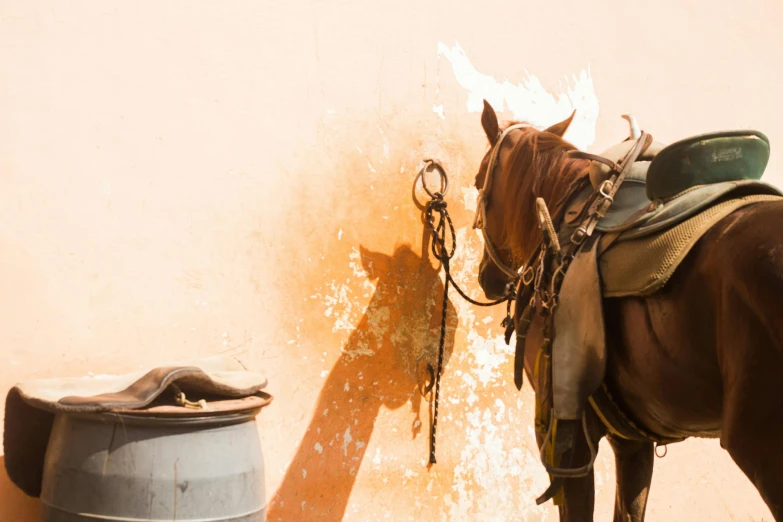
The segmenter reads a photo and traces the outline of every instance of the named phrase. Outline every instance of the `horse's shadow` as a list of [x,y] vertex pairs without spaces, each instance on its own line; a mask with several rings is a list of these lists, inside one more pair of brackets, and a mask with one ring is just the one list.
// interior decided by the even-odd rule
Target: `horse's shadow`
[[[343,352],[329,374],[318,398],[311,421],[281,484],[268,505],[267,517],[270,522],[312,520],[337,521],[342,519],[381,407],[395,409],[411,403],[413,419],[406,429],[411,429],[413,438],[428,427],[419,418],[421,400],[420,387],[430,380],[427,364],[436,369],[441,319],[443,283],[428,258],[419,256],[407,245],[397,246],[392,256],[361,249],[362,266],[376,287],[365,313],[343,348]],[[451,353],[458,319],[453,305],[447,301],[447,325],[444,354],[444,366]]]

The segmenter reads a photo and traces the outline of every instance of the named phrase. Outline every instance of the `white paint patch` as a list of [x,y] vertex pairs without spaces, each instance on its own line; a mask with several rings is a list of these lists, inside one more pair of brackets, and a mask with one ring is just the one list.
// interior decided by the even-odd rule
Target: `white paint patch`
[[487,514],[493,515],[488,520],[551,520],[556,510],[550,506],[536,506],[533,491],[542,491],[547,487],[546,475],[536,471],[540,465],[535,456],[517,434],[518,427],[507,421],[492,422],[505,412],[505,406],[496,402],[493,408],[477,408],[465,414],[468,422],[465,443],[460,456],[460,463],[455,467],[453,492],[445,499],[450,508],[448,519],[454,521],[470,521],[481,519]]
[[[327,308],[324,313],[326,317],[330,317],[335,314],[335,321],[332,331],[337,332],[341,330],[350,331],[355,329],[351,319],[353,310],[352,301],[350,297],[351,289],[345,284],[338,285],[333,281],[329,284],[332,295],[327,295],[323,298]],[[336,308],[339,312],[335,313]]]
[[[463,386],[463,392],[466,390],[468,394],[465,400],[469,406],[473,406],[478,400],[478,396],[475,392],[476,388],[476,379],[471,375],[466,373],[462,375],[462,380],[467,386],[467,390]],[[459,401],[457,398],[457,404]]]
[[349,255],[349,266],[352,270],[353,276],[362,279],[362,286],[365,292],[364,294],[365,298],[371,297],[374,293],[376,289],[376,285],[371,282],[368,278],[369,274],[364,269],[361,263],[361,253],[356,247],[352,247],[351,253]]
[[503,335],[499,335],[493,338],[484,338],[472,328],[468,335],[468,348],[474,359],[474,366],[473,373],[481,384],[485,387],[492,382],[496,381],[500,376],[498,370],[503,364],[511,353],[510,347],[506,346]]
[[478,193],[479,193],[475,186],[470,186],[468,187],[461,187],[460,189],[462,193],[463,198],[462,202],[466,210],[473,212],[475,212],[477,208]]
[[433,104],[432,111],[436,114],[442,119],[445,119],[444,110],[444,106],[441,104]]
[[341,229],[339,229],[337,237],[339,241],[340,240],[341,240],[343,234],[343,230]]
[[323,452],[323,447],[320,443],[316,442],[314,446],[315,451],[320,454]]
[[353,439],[352,438],[350,431],[350,427],[348,427],[345,432],[343,436],[343,446],[344,455],[347,456],[348,447]]
[[500,82],[491,76],[479,72],[472,64],[464,51],[456,41],[452,49],[442,42],[438,42],[438,57],[443,56],[450,62],[456,80],[468,93],[467,108],[468,112],[481,112],[483,108],[483,100],[486,99],[496,111],[503,112],[510,110],[514,119],[525,121],[540,129],[543,129],[566,118],[576,109],[576,115],[564,138],[583,151],[595,141],[595,128],[599,110],[599,105],[589,67],[582,70],[570,80],[566,77],[566,90],[555,95],[548,92],[537,77],[526,71],[528,77],[520,83],[513,84],[507,78]]

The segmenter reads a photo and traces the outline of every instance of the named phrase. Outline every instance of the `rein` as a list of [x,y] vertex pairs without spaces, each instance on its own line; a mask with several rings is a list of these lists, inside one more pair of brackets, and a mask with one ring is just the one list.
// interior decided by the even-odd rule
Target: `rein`
[[[463,291],[451,275],[450,262],[456,251],[456,236],[453,223],[447,209],[447,204],[444,197],[448,187],[448,176],[440,163],[431,159],[424,159],[424,165],[417,175],[414,184],[420,177],[423,188],[430,198],[424,208],[425,220],[431,236],[431,250],[434,257],[440,261],[445,273],[437,367],[436,371],[428,362],[427,367],[430,378],[429,383],[419,391],[424,396],[435,388],[433,403],[433,419],[430,432],[430,445],[429,464],[436,464],[436,434],[439,403],[440,381],[442,373],[446,327],[448,295],[449,287],[453,286],[464,299],[474,305],[486,307],[507,303],[506,317],[501,324],[505,327],[513,322],[511,318],[511,304],[515,298],[516,279],[507,283],[504,297],[495,301],[483,302],[474,300]],[[441,191],[432,192],[426,184],[425,173],[433,170],[437,171],[441,179]]]
[[[444,198],[445,194],[448,189],[448,176],[440,163],[432,159],[425,159],[424,164],[414,180],[414,187],[420,177],[423,188],[430,198],[424,208],[426,223],[431,233],[431,248],[434,257],[440,261],[445,273],[445,278],[438,354],[437,371],[428,362],[427,367],[430,378],[429,384],[423,387],[419,392],[424,396],[435,388],[433,403],[433,419],[430,432],[430,445],[429,464],[436,464],[436,435],[439,406],[439,397],[445,339],[447,308],[449,285],[453,286],[463,299],[474,305],[487,307],[507,303],[506,315],[501,324],[505,331],[505,340],[507,345],[515,327],[511,314],[512,303],[517,299],[517,290],[523,284],[527,285],[533,281],[533,272],[529,262],[522,265],[518,271],[506,265],[501,259],[485,228],[488,191],[491,187],[491,181],[503,141],[512,130],[529,127],[529,124],[520,123],[509,126],[498,137],[492,149],[483,186],[479,191],[478,206],[473,228],[481,229],[485,250],[492,261],[509,278],[503,297],[494,301],[482,302],[474,300],[465,293],[451,276],[450,261],[456,250],[456,234]],[[425,173],[432,170],[438,171],[441,182],[439,191],[432,192],[425,182]],[[530,261],[538,257],[540,249],[536,249]],[[447,234],[450,235],[450,249],[447,245]],[[434,216],[437,212],[438,216],[437,224]]]

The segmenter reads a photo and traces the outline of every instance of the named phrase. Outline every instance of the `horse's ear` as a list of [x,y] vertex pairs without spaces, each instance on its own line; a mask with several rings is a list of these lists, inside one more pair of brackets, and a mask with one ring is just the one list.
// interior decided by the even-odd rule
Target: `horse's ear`
[[381,253],[371,251],[360,244],[359,249],[362,266],[367,275],[370,280],[374,280],[384,275],[388,272],[391,259],[390,257]]
[[496,113],[490,104],[484,98],[484,107],[481,119],[482,126],[488,138],[490,145],[494,146],[499,134],[499,125]]
[[562,138],[570,125],[575,115],[576,110],[574,110],[570,116],[566,119],[561,122],[555,124],[545,130],[545,131],[556,135]]

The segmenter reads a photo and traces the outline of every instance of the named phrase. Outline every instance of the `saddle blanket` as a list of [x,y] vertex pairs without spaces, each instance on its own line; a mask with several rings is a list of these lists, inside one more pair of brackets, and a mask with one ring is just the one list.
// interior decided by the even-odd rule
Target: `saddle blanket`
[[679,265],[696,243],[707,231],[721,220],[742,207],[756,203],[783,200],[781,196],[757,194],[727,200],[707,208],[677,225],[662,232],[635,239],[624,240],[621,234],[599,257],[599,267],[603,297],[647,296],[661,289],[672,276]]

